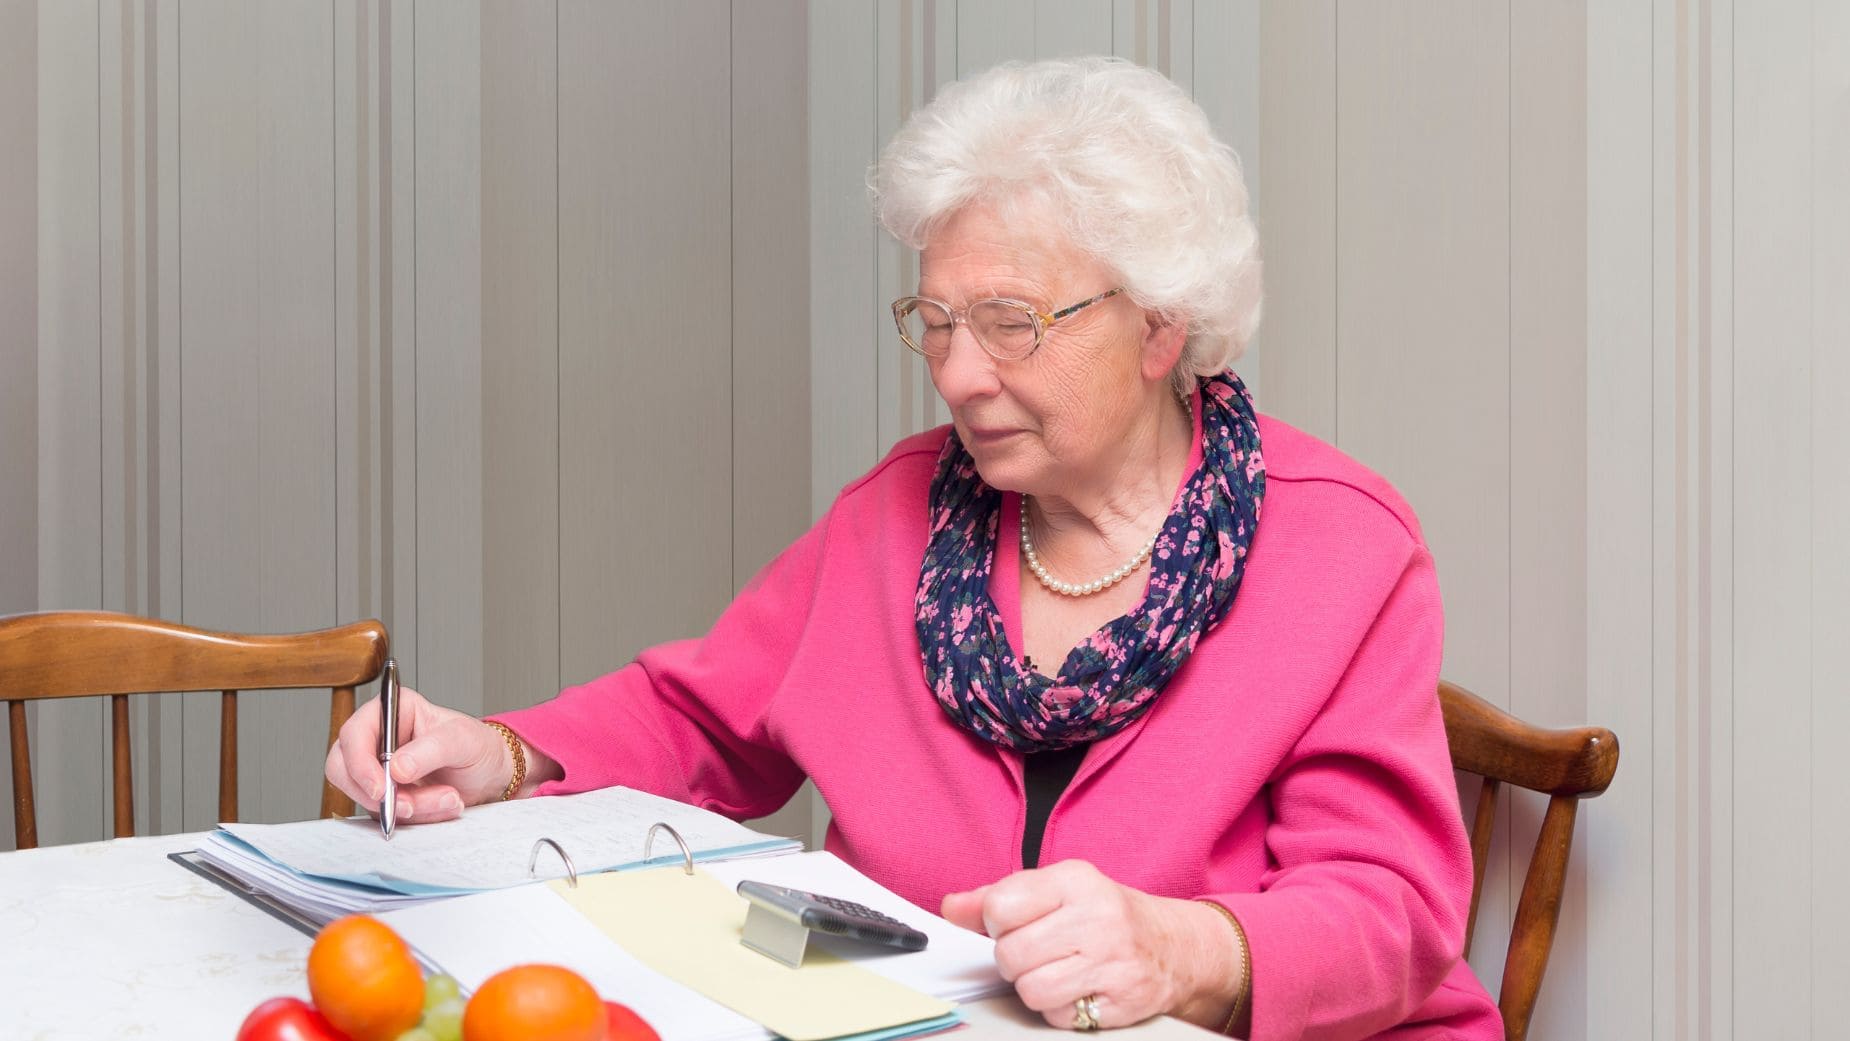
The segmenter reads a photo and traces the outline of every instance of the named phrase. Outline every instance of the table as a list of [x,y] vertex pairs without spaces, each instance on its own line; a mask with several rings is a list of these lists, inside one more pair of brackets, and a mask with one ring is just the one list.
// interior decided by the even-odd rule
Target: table
[[[262,1000],[279,995],[307,996],[304,972],[310,938],[240,898],[166,859],[169,853],[194,849],[200,834],[110,840],[0,854],[0,1037],[12,1041],[103,1041],[121,1038],[232,1039],[245,1014]],[[958,1040],[997,1039],[1056,1041],[1073,1035],[1052,1029],[1010,995],[962,1006],[969,1028],[954,1035]],[[1176,1020],[1162,1018],[1109,1034],[1113,1041],[1205,1041],[1215,1035]]]

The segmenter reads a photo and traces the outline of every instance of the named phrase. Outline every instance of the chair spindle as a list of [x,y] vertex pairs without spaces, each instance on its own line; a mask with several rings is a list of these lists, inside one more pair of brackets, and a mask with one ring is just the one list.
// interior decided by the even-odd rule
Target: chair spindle
[[219,821],[224,822],[236,822],[238,818],[237,694],[237,690],[224,690],[221,695],[219,805]]
[[[354,711],[355,691],[352,686],[338,686],[331,689],[329,744],[330,748],[338,738],[340,728]],[[355,809],[354,801],[340,790],[324,780],[321,813],[322,818],[351,816]]]
[[130,737],[127,694],[113,694],[111,698],[112,726],[112,753],[114,832],[115,838],[134,836],[132,749]]
[[32,783],[28,731],[23,700],[8,701],[10,740],[10,755],[12,770],[16,848],[20,850],[37,847],[35,807]]
[[1473,883],[1463,955],[1468,957],[1472,947],[1481,891],[1489,857],[1501,782],[1491,777],[1484,777],[1482,783],[1470,835],[1473,866]]

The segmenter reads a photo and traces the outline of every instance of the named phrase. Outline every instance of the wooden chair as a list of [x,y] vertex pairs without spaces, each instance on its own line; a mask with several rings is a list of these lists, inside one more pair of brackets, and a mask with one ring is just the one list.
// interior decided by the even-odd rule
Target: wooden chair
[[1556,930],[1579,799],[1604,793],[1614,776],[1620,751],[1614,733],[1598,726],[1553,731],[1529,725],[1458,686],[1441,681],[1439,691],[1454,768],[1480,776],[1483,782],[1471,829],[1473,888],[1464,951],[1470,951],[1501,784],[1508,783],[1551,796],[1515,913],[1499,996],[1507,1041],[1525,1041]]
[[[157,620],[107,612],[69,611],[0,617],[0,702],[8,706],[16,841],[21,850],[38,845],[24,704],[28,700],[109,695],[112,703],[115,836],[133,835],[133,788],[128,721],[128,694],[221,690],[219,797],[219,820],[237,820],[237,692],[241,690],[332,687],[329,743],[353,711],[355,687],[378,677],[386,657],[388,636],[379,621],[366,621],[339,628],[292,635],[246,635],[215,633]],[[352,801],[324,782],[321,816],[351,814]]]

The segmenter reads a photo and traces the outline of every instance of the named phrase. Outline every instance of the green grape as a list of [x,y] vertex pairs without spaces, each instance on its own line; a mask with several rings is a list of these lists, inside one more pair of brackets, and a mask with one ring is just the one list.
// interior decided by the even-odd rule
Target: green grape
[[453,976],[443,974],[429,976],[425,983],[424,1009],[427,1011],[447,1000],[459,997],[460,993],[459,983]]
[[440,1041],[424,1025],[418,1025],[397,1036],[396,1041]]
[[462,1041],[462,1024],[465,1008],[465,1004],[460,997],[453,997],[426,1010],[423,1021],[423,1028],[429,1031],[435,1041]]

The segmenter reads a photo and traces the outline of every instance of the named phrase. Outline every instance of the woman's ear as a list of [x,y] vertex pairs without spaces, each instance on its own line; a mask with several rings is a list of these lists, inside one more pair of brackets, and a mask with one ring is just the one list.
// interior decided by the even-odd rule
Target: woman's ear
[[1146,380],[1155,381],[1166,380],[1178,362],[1186,343],[1186,327],[1184,323],[1169,320],[1155,311],[1145,311],[1145,328],[1142,349],[1142,371]]

